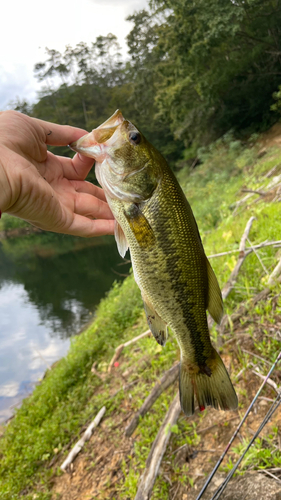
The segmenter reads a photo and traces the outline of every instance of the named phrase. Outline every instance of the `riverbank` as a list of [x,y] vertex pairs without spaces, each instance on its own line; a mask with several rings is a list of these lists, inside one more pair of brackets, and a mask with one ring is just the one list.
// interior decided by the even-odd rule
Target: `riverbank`
[[[163,393],[149,412],[141,419],[140,424],[131,438],[124,438],[124,429],[162,374],[179,360],[178,346],[172,336],[163,350],[152,338],[145,338],[124,350],[110,375],[107,369],[116,347],[147,329],[140,293],[133,279],[130,275],[121,285],[114,285],[97,310],[95,321],[78,337],[73,339],[68,355],[54,367],[17,412],[0,439],[0,489],[3,500],[15,498],[38,499],[84,500],[92,498],[124,500],[135,496],[139,477],[144,467],[153,440],[178,389],[176,383]],[[227,320],[222,331],[212,327],[212,337],[231,373],[239,398],[239,412],[226,413],[207,410],[188,419],[181,414],[177,423],[172,429],[172,435],[151,498],[155,500],[184,500],[203,475],[207,473],[220,455],[239,419],[244,413],[261,381],[255,373],[266,374],[280,348],[281,311],[280,286],[273,287],[264,300],[255,300],[267,286],[268,279],[280,258],[280,248],[266,246],[250,254],[243,264],[234,288],[224,303]],[[239,258],[239,244],[247,222],[251,216],[255,217],[247,246],[280,239],[281,231],[280,183],[281,179],[281,152],[277,149],[269,149],[259,158],[259,149],[252,145],[247,148],[240,143],[226,138],[201,151],[201,165],[189,175],[188,167],[180,172],[179,177],[196,216],[207,255],[226,254],[212,258],[211,262],[222,286],[226,283]],[[264,432],[261,440],[252,448],[250,458],[241,464],[243,470],[281,467],[281,455],[278,443],[280,415],[279,411]],[[102,423],[74,463],[71,474],[63,475],[59,468],[70,449],[103,405],[107,408]],[[242,442],[233,448],[223,470],[228,470],[250,438],[269,406],[269,400],[274,398],[274,390],[267,386],[242,435]],[[280,370],[271,376],[278,385],[281,381]]]

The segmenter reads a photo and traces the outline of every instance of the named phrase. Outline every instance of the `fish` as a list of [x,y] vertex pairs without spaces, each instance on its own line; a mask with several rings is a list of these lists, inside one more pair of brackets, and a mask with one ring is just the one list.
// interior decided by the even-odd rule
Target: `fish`
[[160,152],[150,144],[141,132],[117,110],[109,119],[91,132],[70,145],[74,151],[95,159],[95,169],[97,180],[104,190],[106,198],[115,218],[115,237],[120,255],[124,257],[129,247],[135,281],[140,289],[149,328],[158,343],[163,347],[168,339],[168,326],[176,337],[180,350],[179,393],[182,411],[189,417],[195,412],[195,395],[201,412],[208,406],[224,410],[235,410],[238,405],[238,399],[227,371],[221,358],[211,343],[206,314],[207,309],[215,322],[219,323],[223,313],[223,305],[221,292],[217,279],[205,253],[196,221],[191,208],[174,174]]

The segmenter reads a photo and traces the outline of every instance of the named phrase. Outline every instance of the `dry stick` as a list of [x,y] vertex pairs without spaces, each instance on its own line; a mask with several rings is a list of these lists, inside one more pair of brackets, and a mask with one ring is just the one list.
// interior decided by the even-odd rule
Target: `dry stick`
[[241,189],[241,192],[250,193],[256,194],[260,196],[265,196],[267,193],[264,191],[255,190],[251,189],[248,189],[244,188],[246,189]]
[[[265,241],[259,244],[255,245],[254,245],[250,248],[245,248],[245,253],[246,251],[247,255],[253,251],[256,250],[270,246],[280,246],[281,244],[281,240],[278,240],[274,241]],[[241,251],[238,249],[234,249],[232,250],[223,252],[215,254],[210,255],[209,254],[208,259],[210,259],[227,255],[231,255],[234,253],[238,253]]]
[[[278,393],[280,392],[277,385],[272,379],[268,378],[267,378],[266,383],[269,385]],[[252,371],[253,373],[265,381],[266,377],[261,374],[260,373],[253,370]]]
[[179,363],[178,363],[166,372],[165,372],[160,381],[156,384],[151,392],[144,402],[140,409],[136,413],[131,421],[125,430],[125,436],[130,437],[138,425],[140,418],[146,414],[161,394],[165,390],[172,384],[173,384],[178,377],[179,371]]
[[115,362],[117,361],[121,354],[124,348],[144,337],[150,334],[150,330],[147,330],[147,331],[134,338],[127,342],[118,346],[115,350],[115,353],[110,362],[108,368],[108,373],[111,373],[113,367]]
[[[231,320],[233,323],[237,321],[245,314],[246,314],[249,309],[254,306],[260,301],[266,299],[268,295],[272,292],[272,289],[268,288],[266,288],[260,292],[252,299],[251,298],[251,302],[248,307],[244,305],[240,306],[237,312],[230,316]],[[229,319],[228,315],[224,315],[220,325],[220,331],[222,334],[222,330],[226,325],[226,324]],[[225,345],[235,340],[233,338],[228,341],[223,344]],[[281,282],[281,278],[280,276],[277,280],[278,284],[279,283]]]
[[106,375],[104,373],[103,375],[98,372],[96,368],[97,362],[96,360],[92,366],[91,370],[91,374],[92,373],[98,377],[103,383],[105,380]]
[[123,349],[152,333],[151,332],[150,330],[145,331],[145,332],[125,343],[120,345],[115,349],[115,353],[109,365],[108,370],[109,374],[111,372],[114,365],[114,364],[120,356]]
[[275,282],[278,281],[278,278],[281,272],[281,258],[271,274],[268,279],[268,285],[270,286],[272,286],[277,283]]
[[243,348],[241,348],[241,351],[260,360],[269,365],[270,367],[271,365],[271,363],[267,360],[256,354]]
[[181,409],[179,398],[179,395],[177,394],[166,415],[163,423],[159,430],[148,457],[145,469],[140,479],[137,493],[134,500],[148,500],[150,499],[154,483],[158,473],[159,468],[169,440],[172,426],[177,422]]
[[268,475],[274,479],[279,483],[281,484],[281,480],[276,476],[267,470],[265,469],[263,469],[257,472],[261,472],[264,473]]
[[89,440],[93,432],[94,428],[98,426],[106,410],[106,409],[105,405],[98,413],[93,421],[88,427],[82,437],[76,444],[70,452],[66,459],[61,466],[61,469],[65,472],[68,466],[72,463],[74,459],[78,454],[84,446],[85,442]]
[[259,261],[263,269],[267,276],[269,273],[262,260],[255,248],[253,246],[250,240],[249,239],[248,237],[247,240],[251,248],[255,254]]
[[236,264],[234,269],[233,270],[228,281],[222,290],[222,294],[223,300],[228,296],[234,285],[237,279],[238,274],[243,263],[246,257],[249,253],[249,250],[245,253],[246,243],[252,224],[256,218],[255,217],[251,217],[248,221],[245,228],[244,232],[240,241],[239,250],[240,253]]
[[[281,351],[275,361],[264,380],[247,410],[243,418],[240,422],[234,433],[231,438],[226,448],[212,471],[196,499],[196,500],[200,500],[218,469],[226,455],[231,445],[238,434],[243,424],[247,418],[260,394],[270,376],[274,370],[277,364],[281,359]],[[217,490],[216,494],[219,492]]]

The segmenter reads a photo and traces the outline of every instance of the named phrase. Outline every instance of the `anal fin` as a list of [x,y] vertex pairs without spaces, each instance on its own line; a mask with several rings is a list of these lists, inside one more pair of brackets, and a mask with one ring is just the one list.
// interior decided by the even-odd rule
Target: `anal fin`
[[162,346],[164,346],[167,340],[168,336],[168,332],[166,323],[164,322],[152,307],[143,296],[142,296],[144,304],[144,309],[146,314],[148,325],[156,341]]
[[223,305],[221,291],[217,279],[213,270],[206,256],[207,269],[208,279],[208,299],[207,308],[214,321],[219,324],[221,320],[223,313]]

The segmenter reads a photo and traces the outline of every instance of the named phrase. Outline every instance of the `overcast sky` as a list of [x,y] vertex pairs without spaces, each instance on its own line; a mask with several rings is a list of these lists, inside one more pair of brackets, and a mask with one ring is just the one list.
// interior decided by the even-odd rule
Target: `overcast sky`
[[124,19],[129,15],[148,6],[148,0],[79,0],[75,2],[71,0],[50,0],[46,1],[32,0],[5,0],[1,6],[0,53],[0,110],[11,108],[9,102],[24,98],[31,102],[36,101],[36,92],[41,86],[34,77],[33,70],[35,63],[45,61],[45,47],[63,52],[67,44],[73,46],[82,41],[88,43],[95,41],[97,36],[112,33],[116,35],[125,55],[126,51],[125,38],[133,25]]

